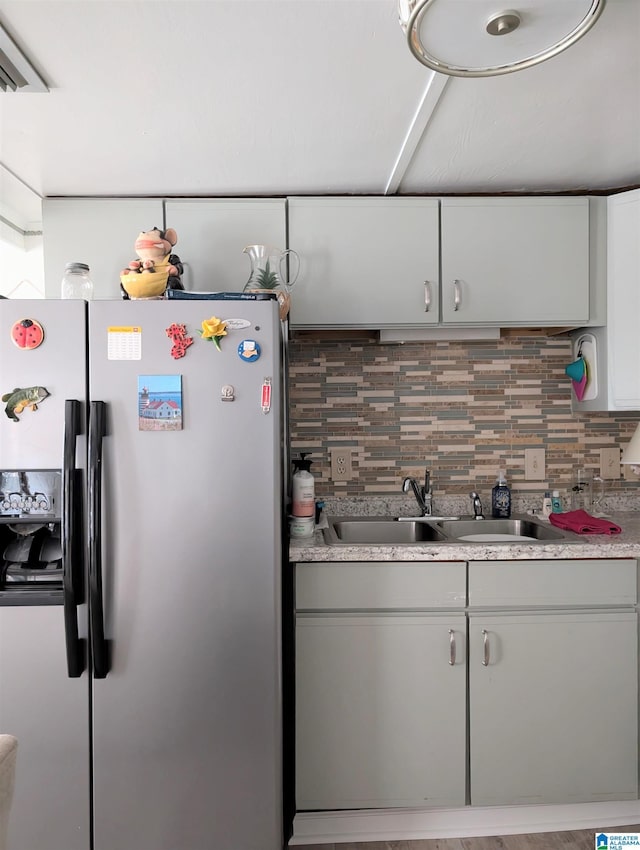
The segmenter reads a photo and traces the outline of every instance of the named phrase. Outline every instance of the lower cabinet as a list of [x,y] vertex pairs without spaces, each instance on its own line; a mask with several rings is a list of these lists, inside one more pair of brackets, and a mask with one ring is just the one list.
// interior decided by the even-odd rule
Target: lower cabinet
[[588,612],[578,613],[469,614],[470,797],[472,805],[529,804],[637,799],[637,738],[638,716],[637,683],[637,618],[635,613]]
[[636,561],[629,559],[384,564],[299,564],[296,571],[296,800],[297,810],[563,803],[625,800],[638,798],[638,642]]
[[463,613],[454,615],[298,616],[296,626],[296,707],[297,805],[299,809],[330,809],[465,805],[466,625]]

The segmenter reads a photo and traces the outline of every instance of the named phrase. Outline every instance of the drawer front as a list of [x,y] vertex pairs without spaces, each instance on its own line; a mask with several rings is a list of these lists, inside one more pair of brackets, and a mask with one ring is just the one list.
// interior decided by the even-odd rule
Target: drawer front
[[463,608],[466,603],[466,562],[382,562],[305,563],[296,565],[296,607],[297,611],[328,610],[415,610],[453,608]]
[[492,561],[469,563],[469,606],[606,606],[635,605],[637,598],[637,562],[633,559],[578,559],[574,560]]

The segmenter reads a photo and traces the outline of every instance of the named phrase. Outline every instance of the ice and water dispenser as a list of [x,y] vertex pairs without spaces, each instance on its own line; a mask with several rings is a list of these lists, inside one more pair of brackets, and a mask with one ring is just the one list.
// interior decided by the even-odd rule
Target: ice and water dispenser
[[61,525],[61,470],[1,470],[0,478],[0,595],[5,604],[12,604],[12,597],[23,596],[23,590],[31,594],[35,591],[62,591],[63,583]]

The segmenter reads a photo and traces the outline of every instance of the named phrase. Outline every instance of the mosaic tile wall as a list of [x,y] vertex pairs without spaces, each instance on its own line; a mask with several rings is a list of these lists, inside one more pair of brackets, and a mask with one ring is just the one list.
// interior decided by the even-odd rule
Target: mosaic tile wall
[[[537,493],[548,488],[569,489],[574,466],[582,465],[600,473],[600,448],[621,446],[628,442],[640,418],[640,414],[581,413],[571,412],[571,385],[563,370],[572,357],[568,337],[531,335],[489,341],[414,343],[384,346],[373,341],[340,342],[293,338],[290,347],[290,422],[293,456],[300,450],[312,452],[318,498],[399,493],[404,476],[422,476],[426,465],[432,472],[434,494],[467,494],[471,488],[486,493],[494,484],[498,468],[505,468],[513,491]],[[352,448],[353,478],[347,482],[331,481],[329,451],[332,446]],[[525,481],[524,449],[544,448],[546,452],[546,480],[533,482]],[[608,493],[639,492],[639,479],[628,480],[607,481]]]

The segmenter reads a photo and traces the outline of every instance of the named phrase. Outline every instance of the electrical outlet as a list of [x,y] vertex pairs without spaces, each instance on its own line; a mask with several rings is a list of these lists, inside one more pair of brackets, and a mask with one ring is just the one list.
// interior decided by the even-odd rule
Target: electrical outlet
[[600,451],[600,476],[604,479],[619,479],[621,471],[620,466],[620,450],[618,446],[611,448],[602,448]]
[[330,449],[331,461],[331,476],[333,481],[347,481],[352,479],[352,465],[351,448],[347,447],[334,447]]
[[545,449],[525,449],[525,477],[527,481],[545,480],[545,469]]

